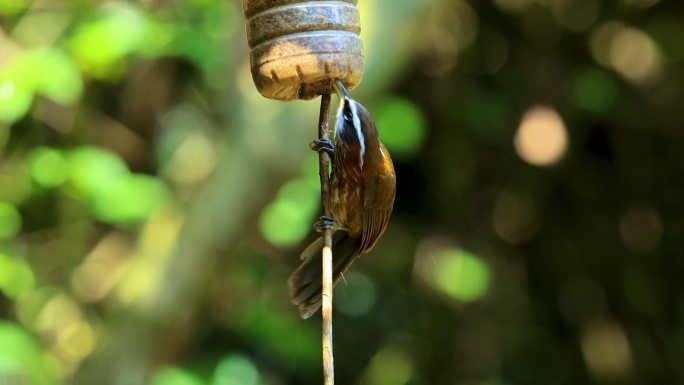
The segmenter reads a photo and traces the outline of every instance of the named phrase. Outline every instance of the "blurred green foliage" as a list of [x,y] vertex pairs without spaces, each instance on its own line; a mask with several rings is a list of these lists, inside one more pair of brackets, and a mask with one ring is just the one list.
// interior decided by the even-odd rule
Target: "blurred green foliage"
[[[359,3],[366,60],[364,80],[352,94],[370,110],[398,171],[398,190],[391,225],[372,253],[360,259],[335,290],[335,349],[337,383],[383,385],[458,384],[666,384],[683,382],[684,326],[681,278],[684,229],[684,137],[682,133],[684,89],[683,3],[661,0],[603,2],[596,0],[379,0]],[[0,11],[0,384],[259,385],[321,383],[320,323],[315,318],[303,322],[289,303],[286,282],[308,240],[320,206],[318,157],[306,147],[316,134],[317,102],[282,103],[263,99],[253,86],[239,2],[217,0],[141,1],[1,0]]]
[[155,374],[151,382],[152,385],[202,385],[206,384],[205,382],[195,376],[190,372],[179,368],[167,367],[169,368],[164,368]]
[[69,179],[77,194],[88,204],[95,218],[111,223],[120,223],[140,221],[148,217],[168,199],[168,193],[164,185],[155,178],[149,176],[130,173],[120,158],[113,154],[97,148],[87,147],[82,147],[70,151],[67,155],[67,161],[69,172]]
[[437,267],[428,281],[433,283],[438,289],[458,300],[469,302],[479,299],[485,294],[489,284],[490,274],[488,268],[480,259],[473,255],[460,250],[444,250],[432,257],[435,258]]
[[274,245],[281,247],[293,246],[299,243],[309,232],[311,228],[311,219],[319,209],[320,203],[320,186],[311,182],[310,178],[301,177],[290,181],[281,187],[275,199],[263,211],[260,218],[260,226],[263,236]]
[[597,69],[587,69],[582,71],[578,74],[573,86],[573,96],[576,104],[580,107],[589,111],[599,113],[603,113],[614,105],[616,99],[618,94],[618,86],[612,75],[604,71]]
[[5,322],[0,322],[0,371],[3,381],[10,383],[27,383],[39,385],[52,384],[54,379],[51,374],[38,342],[25,330],[13,324]]
[[19,231],[21,227],[21,216],[13,205],[9,203],[4,202],[0,202],[0,239],[10,239],[14,237]]
[[410,159],[415,156],[420,149],[425,136],[425,124],[423,115],[416,105],[409,101],[399,98],[389,97],[378,102],[374,107],[373,112],[379,132],[383,142],[391,153],[393,157],[399,160]]
[[82,82],[80,76],[71,59],[60,50],[39,48],[25,51],[19,54],[4,68],[0,70],[0,120],[11,123],[23,117],[28,111],[33,99],[33,95],[40,95],[62,104],[71,104],[79,98],[82,91]]
[[32,178],[37,185],[47,188],[52,188],[60,186],[67,180],[69,172],[68,169],[68,163],[63,154],[58,150],[41,146],[33,150],[28,156],[29,166]]
[[336,300],[335,305],[339,311],[348,316],[357,317],[367,313],[375,306],[377,299],[376,288],[371,280],[364,275],[352,272],[348,274],[345,274],[344,281],[346,285],[338,287],[335,292]]
[[26,292],[33,288],[35,284],[35,278],[30,266],[25,262],[19,261],[8,255],[0,253],[0,289],[8,298],[15,299],[21,294]]

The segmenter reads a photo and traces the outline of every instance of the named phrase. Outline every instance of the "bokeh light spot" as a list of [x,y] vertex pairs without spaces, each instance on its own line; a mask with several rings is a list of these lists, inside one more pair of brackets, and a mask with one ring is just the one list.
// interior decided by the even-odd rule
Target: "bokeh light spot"
[[391,153],[392,157],[396,159],[409,158],[413,156],[417,153],[421,146],[425,136],[425,119],[420,109],[414,104],[407,100],[395,97],[391,97],[382,101],[374,108],[373,113],[381,139]]
[[599,0],[552,0],[550,3],[552,13],[557,22],[563,27],[571,31],[582,31],[591,27],[597,18],[600,6]]
[[80,24],[70,42],[71,52],[82,68],[91,75],[101,78],[106,78],[117,74],[118,66],[123,58],[141,46],[145,36],[146,27],[144,15],[133,5],[121,2],[116,2],[102,8],[99,17],[89,22]]
[[350,316],[360,316],[369,312],[376,303],[376,291],[375,286],[371,280],[363,274],[357,273],[344,274],[344,280],[340,284],[336,286],[336,290],[334,296],[335,304],[335,308],[344,314]]
[[192,185],[203,181],[211,172],[218,161],[219,153],[216,140],[209,135],[213,128],[213,123],[200,111],[191,105],[181,104],[165,114],[161,121],[163,129],[160,134],[156,148],[158,164],[162,167],[161,176],[179,185]]
[[44,303],[35,320],[35,327],[41,335],[50,337],[49,348],[52,353],[58,356],[68,365],[72,365],[80,361],[91,353],[96,348],[97,336],[91,325],[87,323],[82,310],[77,302],[65,293],[55,293]]
[[8,297],[14,299],[33,288],[35,285],[35,277],[31,268],[26,262],[16,262],[13,269],[13,274],[5,283],[3,290]]
[[260,383],[260,375],[254,363],[248,358],[241,355],[231,355],[222,359],[219,363],[215,371],[212,385],[256,385]]
[[[122,256],[132,254],[132,246],[128,237],[117,231],[112,231],[100,240],[86,257],[83,262],[73,269],[70,281],[72,292],[81,302],[93,302],[101,300],[109,293],[124,271],[123,266],[132,267],[122,263]],[[175,233],[171,235],[164,234],[163,231],[156,231],[150,236],[154,237],[155,250],[164,251],[169,237],[175,238]],[[139,244],[141,248],[146,246],[148,233],[143,232],[139,240]],[[156,218],[147,222],[143,230],[148,230]]]
[[116,155],[106,150],[94,147],[80,147],[70,152],[67,157],[69,165],[69,177],[70,181],[79,192],[87,197],[91,197],[109,188],[113,182],[128,176],[129,172],[124,162]]
[[365,371],[364,376],[369,384],[386,385],[403,385],[408,383],[411,379],[415,370],[415,364],[413,358],[403,349],[397,346],[387,346],[383,348],[373,357]]
[[43,385],[54,384],[52,374],[49,370],[39,345],[35,339],[24,329],[14,324],[0,321],[0,378],[3,384],[20,384]]
[[434,8],[426,25],[428,28],[426,42],[428,48],[433,50],[434,59],[438,62],[430,64],[428,71],[434,76],[445,75],[458,61],[459,54],[473,44],[479,34],[480,24],[478,14],[467,1],[455,0]]
[[625,379],[631,370],[631,356],[629,343],[625,334],[621,326],[613,321],[606,320],[604,321],[596,321],[588,325],[583,332],[581,338],[581,345],[584,358],[590,373],[598,379],[604,381]]
[[519,156],[528,163],[539,166],[543,166],[550,165],[558,161],[565,153],[568,143],[568,139],[565,125],[559,114],[551,108],[542,106],[536,106],[528,110],[523,117],[514,139],[514,145]]
[[61,293],[55,293],[51,298],[46,301],[44,305],[40,310],[36,318],[35,327],[42,333],[56,335],[78,324],[82,318],[82,314],[81,309],[73,299],[65,294]]
[[56,49],[35,49],[24,53],[17,61],[17,65],[20,70],[19,74],[26,78],[26,82],[32,84],[34,91],[59,103],[66,104],[73,103],[81,95],[83,86],[80,75],[76,67],[69,57],[62,50]]
[[624,28],[624,24],[613,21],[608,21],[596,27],[592,30],[589,42],[591,52],[595,60],[604,66],[609,67],[611,63],[609,52],[611,43],[618,32]]
[[274,245],[281,247],[293,246],[299,242],[308,234],[311,229],[312,220],[318,207],[320,200],[319,190],[310,184],[306,178],[302,177],[290,181],[282,186],[275,200],[268,205],[261,214],[259,223],[262,235]]
[[20,261],[6,254],[0,253],[0,290],[9,298],[14,299],[34,287],[35,279],[33,272],[30,267],[24,261]]
[[36,330],[37,328],[36,322],[41,310],[54,294],[55,290],[51,287],[44,285],[25,292],[20,295],[15,303],[16,316],[23,326],[24,325],[32,330]]
[[658,79],[661,72],[662,62],[660,51],[655,42],[648,34],[643,31],[619,22],[606,22],[593,30],[590,39],[590,48],[595,59],[603,65],[612,68],[629,81],[639,85],[649,84]]
[[[14,81],[9,79],[8,79],[0,80],[0,121],[7,123],[12,123],[18,120],[27,113],[33,100],[33,94],[31,90],[26,88]],[[1,79],[5,76],[0,76]]]
[[460,301],[467,302],[471,302],[479,299],[486,294],[490,283],[490,271],[488,267],[481,259],[474,255],[463,250],[457,249],[445,249],[436,251],[433,255],[434,261],[431,271],[430,284],[444,293]]
[[71,183],[90,206],[97,218],[107,222],[116,223],[136,222],[147,218],[159,207],[169,199],[170,193],[164,184],[156,177],[140,174],[131,174],[125,164],[117,155],[102,149],[91,147],[82,147],[70,152],[67,157],[69,168],[69,177]]
[[51,49],[39,48],[22,51],[12,58],[0,72],[0,120],[11,124],[23,117],[30,109],[33,100],[34,92],[60,103],[65,104],[73,102],[79,97],[82,91],[82,83],[80,75],[69,57],[59,49]]
[[40,186],[49,188],[59,186],[66,181],[68,174],[68,164],[62,153],[55,149],[44,147],[39,147],[32,151],[29,157],[29,166],[32,178]]
[[96,345],[96,336],[95,332],[90,325],[86,322],[81,321],[64,328],[60,333],[55,347],[59,352],[61,356],[72,362],[77,362],[83,359],[92,353]]
[[50,51],[46,54],[41,56],[39,60],[44,68],[49,68],[49,71],[41,71],[41,75],[36,91],[57,102],[64,104],[74,103],[81,95],[83,87],[79,72],[71,60],[62,51]]
[[437,272],[437,282],[442,290],[456,298],[468,302],[478,299],[486,293],[489,283],[489,271],[486,265],[480,260],[473,256],[463,252],[460,252],[450,257],[447,257],[443,260],[444,264]]
[[6,202],[0,202],[0,240],[7,240],[12,238],[18,233],[21,228],[22,218],[15,206]]
[[102,299],[109,291],[113,285],[113,267],[104,262],[93,261],[84,263],[75,268],[71,280],[71,285],[75,295],[85,302],[94,302]]
[[205,179],[214,168],[218,160],[217,150],[209,137],[198,133],[189,136],[179,147],[172,160],[167,167],[169,177],[180,184],[190,184],[197,183]]
[[190,372],[180,368],[174,367],[167,367],[158,371],[153,378],[151,382],[152,385],[204,385],[203,381]]
[[651,37],[642,31],[631,27],[626,27],[619,30],[610,43],[609,54],[611,64],[618,72],[626,78],[636,83],[644,83],[652,81],[659,75],[661,68],[661,59],[657,48]]
[[593,68],[584,70],[578,74],[573,83],[573,99],[578,106],[584,109],[592,112],[601,113],[606,111],[614,104],[618,94],[618,87],[617,83],[612,75],[604,71]]
[[107,189],[102,190],[94,197],[93,208],[98,218],[110,222],[116,223],[141,221],[147,218],[159,207],[169,200],[170,194],[164,184],[155,177],[139,174],[135,174],[112,181]]

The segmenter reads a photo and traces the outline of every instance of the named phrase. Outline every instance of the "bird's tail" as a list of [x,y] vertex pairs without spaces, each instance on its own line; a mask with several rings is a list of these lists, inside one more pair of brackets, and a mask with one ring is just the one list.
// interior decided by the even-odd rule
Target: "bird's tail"
[[[321,259],[322,239],[320,237],[303,251],[301,255],[302,263],[289,278],[288,283],[292,303],[298,307],[302,318],[308,318],[318,311],[321,305],[322,296],[322,263]],[[357,238],[350,237],[348,233],[343,231],[338,231],[333,234],[333,286],[337,283],[341,277],[343,272],[347,270],[358,255],[359,246]]]

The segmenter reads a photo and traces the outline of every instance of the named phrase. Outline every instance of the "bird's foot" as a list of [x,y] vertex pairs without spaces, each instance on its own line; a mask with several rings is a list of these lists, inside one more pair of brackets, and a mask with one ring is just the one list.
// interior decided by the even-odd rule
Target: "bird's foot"
[[322,216],[312,225],[317,232],[321,233],[327,229],[331,229],[335,231],[349,231],[349,229],[341,225],[336,221],[332,217]]
[[319,138],[310,143],[310,148],[313,150],[319,152],[326,152],[331,158],[334,154],[334,146],[331,140],[326,138]]

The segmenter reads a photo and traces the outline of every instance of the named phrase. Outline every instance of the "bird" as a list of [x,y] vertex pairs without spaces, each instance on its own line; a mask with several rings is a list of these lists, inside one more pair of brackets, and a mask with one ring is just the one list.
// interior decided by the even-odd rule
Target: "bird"
[[[335,285],[356,259],[372,250],[387,227],[393,208],[396,191],[396,177],[393,163],[388,150],[381,141],[373,118],[365,107],[351,98],[341,82],[337,81],[332,84],[340,99],[334,131],[334,144],[328,139],[317,139],[310,145],[313,150],[327,152],[333,161],[330,178],[329,210],[331,217],[321,217],[313,226],[320,233],[326,228],[333,228],[333,285]],[[322,292],[322,270],[321,251],[324,242],[320,236],[301,252],[301,265],[293,272],[288,281],[289,291],[292,303],[297,306],[301,317],[305,319],[316,313],[321,306]]]

